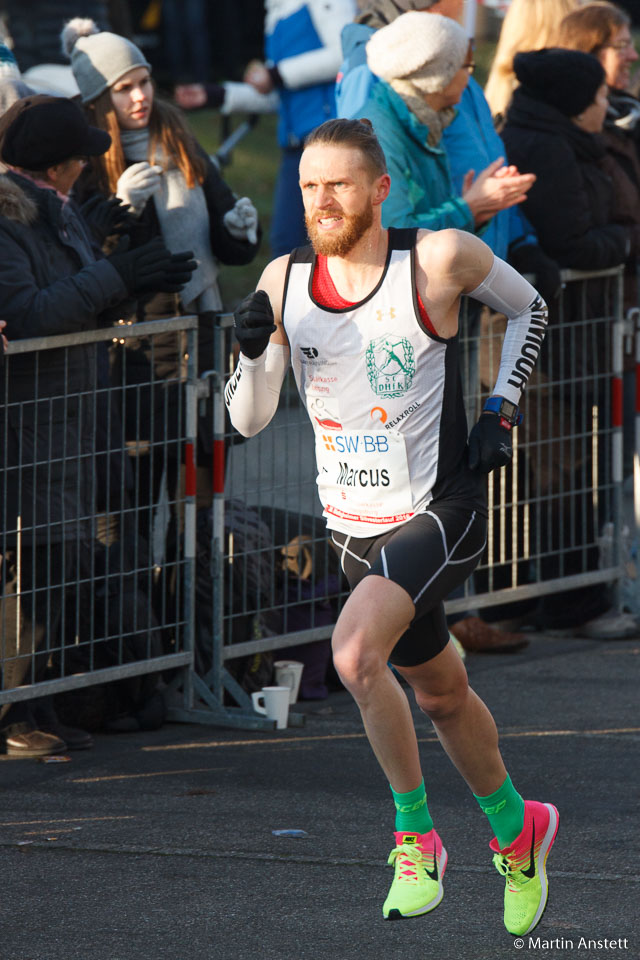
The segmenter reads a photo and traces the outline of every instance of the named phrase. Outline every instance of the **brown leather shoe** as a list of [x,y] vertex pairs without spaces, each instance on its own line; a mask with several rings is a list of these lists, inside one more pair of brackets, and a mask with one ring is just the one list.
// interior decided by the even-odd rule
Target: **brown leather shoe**
[[457,638],[466,651],[476,653],[511,653],[522,649],[528,645],[529,640],[522,634],[504,632],[490,625],[478,617],[470,616],[458,621],[449,627],[450,632]]
[[12,732],[4,734],[4,751],[7,756],[14,757],[34,758],[63,753],[67,748],[66,743],[56,736],[34,729],[26,732]]

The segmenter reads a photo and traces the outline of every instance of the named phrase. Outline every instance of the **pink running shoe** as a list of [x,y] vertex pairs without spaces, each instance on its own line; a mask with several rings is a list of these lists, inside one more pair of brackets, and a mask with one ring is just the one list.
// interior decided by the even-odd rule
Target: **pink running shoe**
[[495,837],[489,845],[495,853],[493,861],[497,869],[506,879],[504,899],[504,925],[510,933],[520,936],[530,933],[538,924],[546,907],[548,895],[548,885],[545,867],[547,857],[557,833],[559,818],[557,809],[551,804],[525,800],[524,827],[519,836],[506,848],[501,850]]
[[447,853],[436,831],[433,829],[425,835],[408,832],[395,832],[396,846],[391,852],[387,863],[395,866],[394,879],[383,907],[383,915],[385,919],[392,920],[421,915],[430,911],[437,907],[443,896],[442,880],[447,864]]

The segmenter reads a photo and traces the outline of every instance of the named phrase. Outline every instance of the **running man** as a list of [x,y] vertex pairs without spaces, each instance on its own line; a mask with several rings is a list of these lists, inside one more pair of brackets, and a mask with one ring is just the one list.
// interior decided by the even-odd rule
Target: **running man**
[[[308,137],[299,167],[310,246],[274,260],[265,269],[257,290],[241,303],[234,318],[241,354],[225,395],[233,425],[246,437],[261,431],[273,417],[289,361],[315,431],[319,493],[331,535],[352,590],[335,627],[332,644],[336,670],[358,704],[370,744],[390,784],[396,808],[395,846],[388,858],[396,873],[382,911],[386,919],[416,916],[434,909],[442,899],[447,856],[428,809],[415,731],[407,697],[388,666],[389,661],[412,688],[419,708],[429,717],[448,756],[471,788],[495,835],[490,844],[498,871],[505,876],[505,926],[521,937],[537,926],[547,903],[546,859],[557,832],[558,812],[552,804],[523,800],[509,778],[499,751],[496,725],[486,706],[469,687],[466,672],[447,631],[442,600],[474,571],[486,538],[486,473],[509,462],[521,393],[536,360],[545,330],[547,310],[535,289],[472,234],[453,230],[383,230],[380,211],[390,186],[384,155],[368,121],[328,120]],[[458,365],[458,311],[463,293],[508,316],[508,324],[496,387],[468,440]],[[312,411],[320,396],[326,415],[321,424]]]

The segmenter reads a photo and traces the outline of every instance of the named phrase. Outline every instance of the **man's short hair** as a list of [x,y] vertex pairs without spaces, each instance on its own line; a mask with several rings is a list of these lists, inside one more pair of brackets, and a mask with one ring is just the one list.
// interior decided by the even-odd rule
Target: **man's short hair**
[[358,119],[348,119],[339,118],[326,121],[310,133],[307,137],[304,144],[305,148],[319,144],[326,145],[346,146],[357,149],[361,152],[365,165],[374,179],[387,173],[387,167],[384,153],[373,129],[371,122],[366,118]]

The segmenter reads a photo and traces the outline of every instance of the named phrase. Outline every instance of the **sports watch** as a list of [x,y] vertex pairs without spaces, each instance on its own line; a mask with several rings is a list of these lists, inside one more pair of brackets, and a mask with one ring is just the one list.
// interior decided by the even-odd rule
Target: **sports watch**
[[519,410],[518,405],[501,396],[492,396],[487,399],[482,410],[489,412],[495,413],[511,427],[519,425],[522,421],[523,417]]

